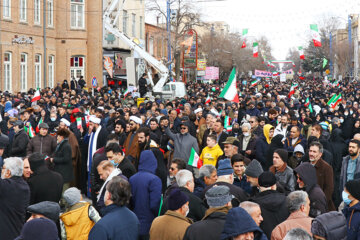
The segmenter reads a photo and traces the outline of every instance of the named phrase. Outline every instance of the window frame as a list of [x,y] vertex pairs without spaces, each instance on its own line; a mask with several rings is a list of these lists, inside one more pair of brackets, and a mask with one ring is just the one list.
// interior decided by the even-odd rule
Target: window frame
[[[48,85],[50,88],[54,88],[54,84],[55,68],[55,56],[53,55],[49,55],[48,58]],[[50,61],[51,58],[51,63]],[[51,72],[50,70],[51,68]]]
[[[42,71],[41,67],[42,62],[42,58],[41,54],[35,54],[34,63],[34,70],[35,88],[41,88],[42,76]],[[36,61],[36,58],[39,57],[39,62]]]
[[54,1],[52,0],[47,0],[47,26],[49,27],[53,27],[54,25]]
[[128,14],[127,10],[123,10],[123,29],[122,29],[124,34],[127,35],[128,21]]
[[27,22],[27,0],[20,0],[20,4],[19,9],[20,13],[19,14],[19,21],[22,22]]
[[34,24],[37,25],[41,25],[41,0],[34,0],[34,7],[33,5],[34,11]]
[[[12,52],[4,52],[4,59],[3,63],[4,67],[4,91],[12,91]],[[9,54],[9,60],[7,61],[5,61],[5,54]],[[8,83],[7,81],[8,78]],[[8,67],[8,71],[7,69]],[[8,72],[8,76],[7,74]]]
[[[23,91],[27,91],[27,83],[28,77],[27,79],[28,73],[28,65],[27,67],[28,59],[28,54],[26,53],[21,53],[20,56],[20,90]],[[22,62],[22,58],[23,54],[25,56],[24,60],[26,61]]]
[[136,14],[134,13],[132,13],[132,20],[131,18],[132,24],[132,37],[136,37]]
[[[6,19],[11,19],[11,0],[5,0],[1,1],[3,2],[3,18]],[[7,15],[4,13],[8,13],[8,15]]]
[[[70,28],[73,29],[85,29],[85,0],[70,0]],[[80,26],[79,22],[80,18],[81,20],[82,25]],[[82,10],[80,12],[79,9],[81,6]],[[72,7],[75,7],[75,11],[71,10],[74,8]],[[75,14],[75,16],[72,15]],[[74,20],[76,21],[73,21]]]

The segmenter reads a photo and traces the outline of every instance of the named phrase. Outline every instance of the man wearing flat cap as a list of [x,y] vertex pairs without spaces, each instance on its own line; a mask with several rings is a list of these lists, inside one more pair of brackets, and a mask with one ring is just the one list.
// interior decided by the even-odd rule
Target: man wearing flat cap
[[90,177],[92,162],[94,153],[100,148],[105,146],[107,139],[108,132],[107,132],[106,128],[104,128],[100,125],[101,121],[100,119],[92,115],[89,119],[89,125],[88,132],[85,136],[83,141],[88,142],[88,155],[87,159],[88,187],[88,197],[90,197],[90,187],[91,189]]
[[48,134],[49,125],[43,122],[39,124],[39,133],[35,137],[31,139],[27,147],[27,155],[29,155],[35,152],[40,152],[38,153],[43,154],[50,157],[52,156],[55,150],[57,145],[55,137],[52,136]]
[[215,185],[206,192],[205,197],[209,208],[206,212],[204,218],[200,221],[196,222],[189,227],[185,233],[184,240],[200,240],[204,239],[209,240],[219,240],[226,218],[227,213],[232,207],[231,203],[232,197],[229,187],[221,185],[219,186]]

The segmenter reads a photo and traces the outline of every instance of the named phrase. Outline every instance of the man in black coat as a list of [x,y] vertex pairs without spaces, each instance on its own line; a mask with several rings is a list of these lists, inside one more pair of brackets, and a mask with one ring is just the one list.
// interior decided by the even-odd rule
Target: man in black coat
[[260,225],[260,227],[264,232],[270,240],[272,231],[276,226],[287,219],[290,214],[286,204],[286,198],[285,194],[276,191],[276,178],[274,174],[270,172],[263,172],[258,179],[260,192],[254,197],[250,200],[260,205],[261,213],[263,220]]
[[38,153],[34,153],[29,156],[30,169],[34,172],[28,182],[31,192],[30,200],[30,204],[35,204],[40,202],[45,201],[59,202],[61,198],[63,185],[63,180],[62,175],[54,171],[49,170],[46,164],[44,159],[44,155]]
[[213,129],[217,137],[217,142],[223,151],[224,151],[224,146],[223,142],[225,142],[228,136],[229,135],[225,132],[224,131],[224,122],[218,119],[216,121],[213,126]]
[[0,238],[6,240],[11,240],[15,238],[20,235],[20,232],[25,221],[26,209],[29,204],[30,196],[30,190],[28,185],[22,177],[23,169],[23,162],[21,158],[16,157],[12,157],[4,160],[4,164],[1,172],[0,185]]
[[138,83],[139,85],[139,91],[142,98],[146,93],[147,91],[147,82],[146,77],[147,77],[146,73],[143,73],[142,77],[140,78]]
[[184,236],[184,240],[219,240],[226,218],[227,213],[231,207],[231,202],[232,196],[230,193],[230,189],[226,186],[214,186],[208,190],[205,196],[209,208],[206,212],[204,218],[200,221],[196,222],[188,227]]
[[24,125],[22,121],[20,120],[16,120],[13,124],[14,129],[15,133],[14,138],[12,142],[11,153],[10,151],[10,156],[15,157],[24,157],[26,156],[26,152],[28,141],[29,143],[29,138],[27,134],[24,130]]

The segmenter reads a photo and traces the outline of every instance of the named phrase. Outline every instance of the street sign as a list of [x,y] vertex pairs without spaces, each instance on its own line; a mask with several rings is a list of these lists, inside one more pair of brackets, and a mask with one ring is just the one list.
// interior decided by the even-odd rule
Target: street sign
[[96,77],[93,77],[92,80],[92,84],[93,88],[96,88],[98,84]]

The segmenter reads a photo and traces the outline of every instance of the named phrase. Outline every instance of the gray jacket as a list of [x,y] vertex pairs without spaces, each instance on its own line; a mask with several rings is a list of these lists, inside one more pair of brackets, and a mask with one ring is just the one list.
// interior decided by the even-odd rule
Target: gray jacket
[[[342,192],[347,181],[347,173],[348,163],[351,159],[349,155],[345,157],[344,156],[342,163],[341,171],[340,176],[340,183],[339,185],[340,189],[340,193]],[[357,161],[354,175],[354,179],[360,179],[360,164],[359,157],[354,161]]]
[[287,166],[285,170],[283,172],[277,171],[276,170],[275,176],[278,182],[282,184],[286,191],[290,191],[291,192],[295,190],[296,183],[294,174],[292,169],[288,166]]
[[189,133],[184,134],[178,133],[175,134],[171,132],[171,131],[168,126],[165,131],[168,136],[174,141],[174,153],[173,158],[179,158],[183,160],[187,163],[189,159],[191,153],[192,147],[199,154],[199,150],[197,141],[195,137],[194,137]]

